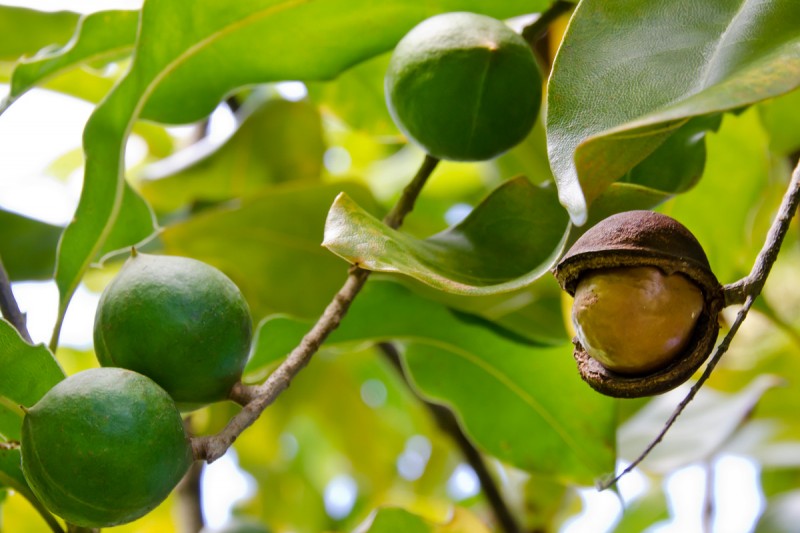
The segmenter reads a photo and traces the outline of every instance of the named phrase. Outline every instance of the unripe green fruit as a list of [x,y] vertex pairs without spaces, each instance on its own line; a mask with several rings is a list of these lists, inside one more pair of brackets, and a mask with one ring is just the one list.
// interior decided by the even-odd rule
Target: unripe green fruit
[[656,267],[643,266],[600,269],[589,272],[582,277],[577,285],[573,307],[573,319],[578,339],[587,353],[608,369],[621,374],[644,374],[666,366],[683,351],[692,336],[695,325],[703,309],[704,303],[702,292],[694,283],[681,274],[666,275]]
[[101,365],[122,367],[147,375],[167,391],[183,410],[207,403],[225,399],[241,375],[249,354],[252,332],[252,322],[246,301],[234,283],[217,269],[194,259],[169,256],[159,256],[137,253],[132,256],[102,294],[95,319],[94,340],[96,354]]
[[128,370],[113,368],[99,368],[78,373],[57,384],[28,410],[23,421],[21,447],[23,473],[32,490],[48,509],[73,524],[85,527],[106,527],[129,522],[147,513],[163,501],[181,479],[192,463],[191,447],[183,426],[180,414],[170,396],[149,378]]
[[432,156],[442,159],[469,161],[485,160],[500,154],[522,141],[531,129],[540,108],[542,79],[531,49],[521,36],[496,19],[472,13],[457,12],[434,16],[417,25],[399,42],[392,56],[385,80],[385,89],[389,111],[399,128]]

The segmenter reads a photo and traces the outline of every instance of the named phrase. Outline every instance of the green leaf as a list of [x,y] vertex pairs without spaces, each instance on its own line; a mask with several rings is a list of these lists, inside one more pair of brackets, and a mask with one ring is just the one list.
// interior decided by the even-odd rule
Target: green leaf
[[[51,345],[56,344],[68,303],[87,267],[99,252],[122,210],[125,182],[122,172],[126,140],[133,124],[140,116],[166,122],[188,122],[208,115],[227,93],[244,85],[270,81],[328,79],[350,66],[388,50],[416,23],[438,12],[453,10],[468,10],[506,17],[546,7],[546,1],[510,0],[500,4],[483,0],[442,0],[420,4],[394,0],[377,3],[365,0],[324,0],[313,2],[298,0],[253,0],[224,4],[211,0],[184,1],[176,2],[148,2],[143,6],[133,63],[129,71],[94,111],[84,130],[84,149],[86,160],[83,189],[74,220],[66,229],[61,239],[55,277],[60,293],[59,313]],[[149,217],[132,218],[125,223],[144,230],[150,222]],[[136,198],[138,214],[146,211],[140,198]],[[297,45],[298,27],[303,29],[302,47]]]
[[398,532],[409,533],[488,533],[490,529],[473,514],[461,507],[454,508],[451,516],[446,523],[436,523],[398,507],[385,507],[377,510],[370,518],[369,529],[364,529],[365,533],[394,533]]
[[[708,134],[708,163],[702,179],[692,190],[675,198],[663,206],[663,212],[677,219],[693,232],[706,252],[713,270],[722,283],[731,282],[748,273],[763,241],[764,235],[760,228],[754,228],[754,215],[760,204],[753,201],[757,197],[763,202],[769,196],[767,192],[770,188],[770,159],[768,139],[761,125],[757,111],[752,109],[740,115],[726,115],[718,133]],[[776,183],[779,190],[786,187],[782,183]],[[724,223],[720,223],[720,213],[724,213]],[[768,214],[772,216],[771,207]]]
[[12,281],[33,280],[43,280],[52,278],[54,268],[57,243],[63,228],[49,224],[11,212],[0,210],[0,257]]
[[21,467],[21,456],[19,446],[1,442],[0,440],[0,486],[6,486],[11,488],[27,499],[54,531],[62,531],[61,525],[36,497],[31,490],[26,480],[23,475]]
[[706,162],[706,131],[718,129],[722,118],[718,115],[691,118],[652,153],[636,166],[625,176],[624,181],[671,193],[682,193],[692,188],[702,176]]
[[390,533],[400,531],[411,533],[431,533],[432,529],[427,521],[421,517],[403,509],[399,508],[385,508],[377,510],[366,533]]
[[89,63],[107,62],[128,54],[133,49],[138,23],[138,11],[103,11],[80,18],[74,37],[63,47],[41,53],[32,58],[24,59],[18,64],[13,72],[9,97],[13,99],[19,97],[26,91],[59,73]]
[[[404,343],[406,364],[416,386],[427,396],[452,406],[458,414],[469,436],[485,451],[521,469],[553,475],[579,483],[589,484],[597,477],[614,469],[615,416],[614,400],[596,394],[578,378],[571,352],[571,345],[543,348],[526,344],[518,337],[473,317],[455,314],[439,304],[414,296],[409,290],[389,281],[371,280],[354,302],[341,326],[331,334],[326,346],[356,342],[398,340]],[[255,373],[285,356],[309,328],[311,324],[280,316],[265,319],[259,328],[247,372]]]
[[350,183],[326,184],[287,184],[266,190],[261,194],[245,200],[237,208],[225,207],[203,212],[185,221],[166,228],[161,235],[167,253],[194,257],[218,267],[233,279],[244,293],[256,319],[275,312],[285,312],[304,317],[317,317],[346,278],[346,264],[320,246],[326,211],[338,192],[345,191],[374,206],[374,201],[364,187]]
[[800,149],[800,136],[798,132],[800,128],[800,90],[796,90],[788,94],[765,102],[759,105],[762,122],[770,137],[770,147],[774,152],[784,155],[788,155]]
[[534,186],[526,178],[515,178],[504,183],[494,191],[458,225],[423,240],[417,239],[388,227],[362,209],[346,195],[339,196],[331,208],[326,225],[324,246],[348,261],[370,270],[400,273],[442,290],[456,294],[486,295],[513,290],[526,286],[548,271],[561,252],[568,227],[568,219],[551,188]]
[[249,196],[262,190],[266,185],[295,180],[312,180],[320,177],[324,148],[321,121],[318,111],[306,101],[293,102],[277,99],[265,102],[245,118],[238,130],[219,148],[210,152],[193,146],[186,150],[196,150],[193,160],[176,168],[175,164],[166,159],[145,170],[141,187],[142,194],[157,211],[170,212],[193,202],[207,203]]
[[0,374],[0,412],[6,416],[0,416],[0,434],[8,439],[19,440],[23,413],[19,406],[29,407],[36,403],[49,389],[65,377],[63,372],[50,351],[43,345],[32,346],[25,342],[13,326],[0,318],[0,366],[3,370]]
[[645,158],[692,117],[736,109],[787,92],[800,85],[800,4],[793,0],[700,2],[692,0],[634,1],[583,0],[576,9],[557,56],[549,82],[547,126],[550,158],[559,188],[560,198],[576,224],[584,224],[588,205],[612,183]]
[[399,136],[400,134],[388,111],[384,94],[384,78],[391,54],[385,54],[359,64],[349,69],[330,82],[313,82],[308,84],[309,95],[323,110],[332,112],[351,128],[363,131],[375,136]]
[[46,46],[57,45],[67,42],[72,34],[80,15],[76,13],[66,11],[52,12],[44,12],[20,7],[0,6],[0,33],[3,37],[0,41],[0,61],[15,61],[22,55],[32,55]]

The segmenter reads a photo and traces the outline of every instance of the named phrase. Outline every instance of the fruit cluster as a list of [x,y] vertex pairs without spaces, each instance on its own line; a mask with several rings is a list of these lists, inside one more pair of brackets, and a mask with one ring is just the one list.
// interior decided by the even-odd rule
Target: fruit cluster
[[74,374],[51,389],[41,400],[27,410],[22,427],[22,470],[34,493],[53,512],[73,524],[85,527],[105,527],[129,522],[149,512],[169,494],[193,463],[191,446],[179,412],[226,399],[232,387],[240,378],[250,350],[252,325],[248,305],[236,285],[219,270],[190,258],[148,255],[134,252],[101,296],[96,315],[94,332],[95,350],[102,367]]

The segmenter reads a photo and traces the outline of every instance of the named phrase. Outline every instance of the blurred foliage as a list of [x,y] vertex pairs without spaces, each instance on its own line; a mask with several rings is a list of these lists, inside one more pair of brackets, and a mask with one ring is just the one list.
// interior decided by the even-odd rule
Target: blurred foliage
[[[342,283],[350,260],[384,272],[373,277],[343,323],[287,391],[235,443],[232,456],[252,482],[251,493],[237,503],[231,524],[255,522],[274,532],[385,531],[480,533],[498,528],[485,496],[452,489],[465,460],[416,395],[452,408],[466,435],[485,456],[516,518],[533,532],[557,531],[583,511],[578,489],[613,471],[616,459],[631,461],[658,430],[684,390],[650,400],[613,400],[599,396],[580,381],[571,357],[569,303],[547,271],[562,249],[599,220],[622,210],[656,208],[682,221],[701,241],[720,280],[726,284],[749,273],[800,151],[797,2],[785,0],[762,3],[635,0],[623,6],[583,0],[567,30],[568,16],[558,17],[535,48],[552,69],[545,97],[550,109],[521,144],[491,162],[440,164],[400,232],[379,223],[425,156],[405,140],[392,123],[384,104],[383,75],[389,51],[410,26],[434,13],[464,9],[506,18],[547,9],[550,1],[443,0],[412,2],[246,0],[235,4],[204,1],[147,3],[144,12],[108,11],[87,17],[0,6],[0,81],[12,84],[0,111],[36,86],[99,103],[85,131],[83,153],[73,151],[48,164],[48,178],[63,180],[83,169],[85,186],[75,220],[58,245],[64,229],[0,208],[0,256],[13,281],[58,279],[64,309],[79,281],[100,292],[133,243],[157,253],[193,256],[222,269],[243,289],[259,329],[245,379],[259,382],[293,348]],[[766,502],[757,531],[791,531],[796,524],[800,463],[800,283],[800,227],[795,221],[763,295],[706,387],[638,474],[646,488],[626,500],[613,532],[638,532],[674,517],[665,480],[685,465],[710,464],[723,453],[746,457],[757,465]],[[22,410],[61,377],[98,365],[91,350],[61,345],[54,356],[42,345],[31,347],[0,321],[0,530],[39,533],[46,526],[20,474],[16,442]],[[119,532],[177,531],[179,499],[174,494],[154,511]],[[239,408],[226,401],[193,413],[193,431],[210,435],[222,429]],[[395,342],[414,391],[374,345]],[[129,135],[143,141],[144,155],[136,166],[125,166]],[[353,504],[333,510],[330,492],[348,486]],[[231,131],[220,141],[218,119],[233,108]],[[288,94],[284,80],[304,82],[309,94]],[[321,246],[327,218],[329,233],[325,244],[345,261]]]

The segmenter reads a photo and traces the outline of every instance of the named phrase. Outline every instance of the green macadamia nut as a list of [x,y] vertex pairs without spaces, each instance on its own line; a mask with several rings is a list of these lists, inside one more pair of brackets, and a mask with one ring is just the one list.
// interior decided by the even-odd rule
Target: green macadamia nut
[[98,368],[75,374],[53,387],[33,406],[28,409],[23,421],[21,447],[23,473],[33,491],[49,510],[73,524],[92,528],[107,527],[130,522],[149,512],[165,499],[185,474],[192,462],[192,450],[179,412],[170,396],[149,378],[128,370],[116,368]]
[[101,365],[126,368],[147,375],[167,391],[183,410],[226,399],[234,384],[240,379],[249,354],[252,335],[252,321],[247,303],[237,286],[219,270],[202,262],[189,258],[135,253],[125,264],[119,273],[102,294],[95,317],[94,338],[95,351]]
[[385,90],[389,111],[400,130],[432,156],[442,159],[469,161],[486,160],[505,152],[524,139],[531,129],[539,112],[542,88],[542,77],[530,48],[523,38],[500,21],[487,16],[463,12],[440,14],[421,22],[402,39],[394,50],[385,79]]
[[690,340],[696,323],[704,307],[703,295],[699,287],[682,274],[666,274],[656,267],[642,266],[600,269],[587,272],[580,278],[575,292],[572,315],[578,339],[587,353],[609,370],[622,374],[644,374],[664,367],[680,354]]

